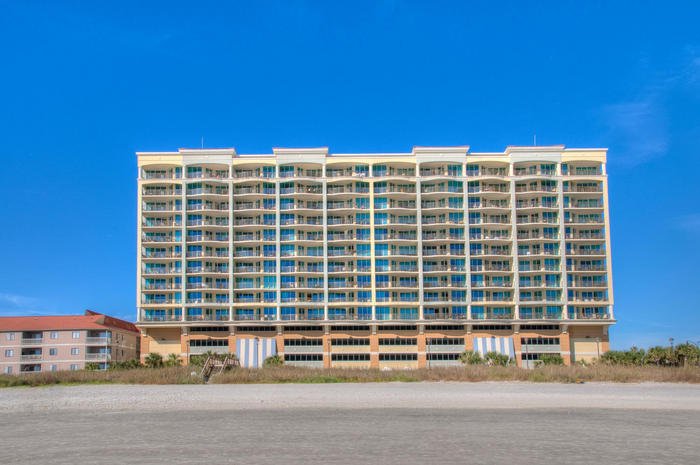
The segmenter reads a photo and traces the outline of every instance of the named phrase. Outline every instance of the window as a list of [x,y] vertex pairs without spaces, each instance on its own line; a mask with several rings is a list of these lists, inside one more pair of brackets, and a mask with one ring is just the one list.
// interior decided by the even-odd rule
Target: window
[[79,339],[80,337],[80,331],[73,331],[72,334],[72,338],[75,339]]
[[521,344],[530,345],[560,345],[560,338],[556,337],[529,337],[527,338],[521,338]]
[[50,366],[50,371],[55,372],[53,371],[57,371],[57,365],[53,364],[51,365]]
[[57,354],[57,348],[50,348],[49,351],[49,355],[52,356],[56,356]]
[[9,332],[11,333],[7,333],[6,337],[8,341],[14,341],[15,339],[15,333]]
[[285,362],[323,362],[323,354],[285,354],[284,358]]
[[322,346],[322,339],[285,339],[284,342],[285,347],[292,346]]
[[460,354],[458,353],[428,353],[427,356],[427,360],[438,361],[455,361],[459,360]]
[[369,339],[359,338],[349,338],[345,339],[332,339],[330,343],[334,346],[346,346],[365,345],[369,346],[370,344]]
[[71,364],[70,366],[70,370],[73,371],[77,371],[79,369],[77,364]]
[[12,367],[10,366],[6,366],[4,369],[4,373],[7,374],[12,374]]
[[228,339],[198,339],[194,340],[189,340],[190,347],[228,347]]
[[50,334],[50,339],[58,339],[58,332],[56,331],[51,331]]
[[389,346],[411,346],[417,344],[417,338],[379,338],[379,345],[382,346],[386,345]]
[[379,353],[379,361],[410,361],[417,360],[417,353]]
[[455,345],[464,346],[465,342],[464,338],[450,338],[444,337],[442,338],[428,338],[426,342],[429,345]]
[[331,357],[332,361],[370,361],[370,354],[332,354]]
[[79,355],[80,353],[80,349],[75,347],[73,348],[71,348],[71,355]]
[[7,357],[9,358],[14,356],[14,350],[12,349],[6,349],[5,352],[5,357]]

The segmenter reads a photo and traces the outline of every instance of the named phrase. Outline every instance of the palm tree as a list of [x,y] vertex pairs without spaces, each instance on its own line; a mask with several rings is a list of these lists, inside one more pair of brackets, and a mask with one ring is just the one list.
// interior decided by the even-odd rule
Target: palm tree
[[163,359],[161,355],[160,354],[151,352],[145,357],[144,362],[145,365],[150,368],[156,368],[161,367],[163,363]]
[[166,367],[167,366],[180,366],[181,364],[181,360],[178,355],[174,353],[170,353],[167,358],[165,362]]

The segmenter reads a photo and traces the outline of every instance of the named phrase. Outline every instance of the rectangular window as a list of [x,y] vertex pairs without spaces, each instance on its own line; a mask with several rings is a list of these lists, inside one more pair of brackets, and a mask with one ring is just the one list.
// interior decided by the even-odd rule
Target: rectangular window
[[10,366],[6,366],[4,369],[4,373],[7,374],[12,374],[12,367]]
[[73,348],[71,348],[71,355],[79,355],[80,353],[80,349],[75,347]]
[[57,371],[57,365],[53,364],[51,365],[50,366],[50,371],[54,372]]
[[73,331],[72,334],[72,338],[75,339],[79,339],[80,337],[80,331]]
[[73,371],[77,371],[79,369],[77,364],[71,364],[70,366],[70,370]]
[[14,356],[14,350],[12,349],[6,349],[5,352],[5,357],[7,357],[9,358]]
[[12,341],[15,340],[15,333],[9,332],[11,333],[7,333],[6,337],[8,341]]
[[56,331],[51,331],[50,334],[50,338],[53,339],[58,339],[58,332]]
[[57,349],[55,348],[50,348],[49,351],[49,355],[52,356],[56,356],[57,354]]

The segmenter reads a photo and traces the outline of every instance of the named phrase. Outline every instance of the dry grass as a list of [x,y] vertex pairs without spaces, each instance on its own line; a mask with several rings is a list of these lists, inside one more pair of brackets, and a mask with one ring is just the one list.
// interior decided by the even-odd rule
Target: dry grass
[[355,382],[405,382],[438,381],[473,382],[494,381],[552,382],[563,383],[590,382],[659,382],[700,383],[700,368],[623,367],[599,365],[590,367],[571,367],[551,366],[528,370],[515,367],[501,367],[471,366],[463,367],[384,371],[376,369],[330,369],[322,370],[286,367],[268,368],[260,370],[248,369],[236,369],[211,378],[210,383],[229,384],[274,383],[332,383]]
[[[469,382],[504,381],[574,383],[579,382],[615,382],[619,383],[652,382],[700,383],[700,367],[677,368],[647,367],[633,367],[599,365],[588,367],[569,367],[551,366],[528,370],[512,367],[497,367],[475,366],[410,370],[383,371],[376,369],[315,369],[284,367],[257,369],[235,369],[212,377],[210,382],[222,384],[321,383],[394,382],[443,381]],[[172,367],[156,369],[143,368],[103,372],[81,371],[69,371],[12,376],[0,375],[0,387],[21,386],[36,386],[65,384],[201,384],[201,378],[191,375],[192,367]]]
[[62,371],[20,375],[0,375],[0,387],[25,386],[39,386],[60,384],[64,385],[77,384],[202,384],[201,378],[190,376],[192,370],[185,367],[168,367],[156,369],[140,368],[125,370],[103,371]]

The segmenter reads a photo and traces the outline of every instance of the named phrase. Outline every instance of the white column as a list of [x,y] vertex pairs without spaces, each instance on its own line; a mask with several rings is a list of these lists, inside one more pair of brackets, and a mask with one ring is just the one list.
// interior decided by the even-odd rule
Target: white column
[[568,278],[566,248],[566,240],[565,233],[566,225],[564,221],[564,192],[563,185],[564,179],[561,170],[561,163],[557,163],[557,188],[558,192],[557,199],[559,206],[558,212],[559,218],[558,222],[560,238],[560,249],[559,253],[560,263],[560,271],[562,294],[560,301],[562,305],[562,320],[568,319],[568,285],[567,280]]
[[187,177],[187,167],[183,164],[182,170],[181,191],[181,249],[182,253],[181,270],[181,304],[182,312],[181,321],[186,321],[187,305],[187,254],[187,242],[186,238],[187,226]]
[[[371,289],[372,321],[376,321],[376,279],[375,256],[375,235],[374,202],[374,179],[368,179],[369,199],[370,229],[370,242],[371,246],[370,250],[371,270]],[[369,176],[373,178],[373,167],[370,163],[369,168]]]
[[[281,207],[280,204],[280,180],[279,163],[277,163],[275,167],[276,215],[275,227],[276,229],[275,243],[276,251],[275,255],[276,263],[276,311],[277,313],[276,318],[279,322],[281,319],[281,294],[282,290],[281,283],[281,259],[280,236]],[[266,258],[263,255],[263,264]]]
[[419,304],[419,320],[424,320],[424,294],[423,271],[423,261],[422,238],[422,206],[421,185],[422,185],[418,163],[416,165],[416,181],[415,185],[416,191],[417,244],[418,258],[418,282]]
[[463,170],[462,174],[463,186],[463,199],[464,223],[463,227],[465,236],[465,268],[466,280],[465,284],[466,290],[467,320],[471,320],[471,297],[472,287],[471,289],[470,244],[469,233],[470,229],[469,220],[469,196],[468,187],[469,181],[467,175],[467,162],[462,164]]
[[233,271],[234,267],[233,260],[233,246],[234,248],[233,239],[234,235],[233,222],[234,215],[233,214],[233,205],[234,201],[233,194],[233,184],[232,180],[233,176],[233,166],[229,165],[229,179],[227,180],[227,184],[229,191],[229,207],[228,211],[229,233],[229,321],[233,321],[233,314],[234,310],[233,305],[233,297],[234,295],[233,290],[234,276]]
[[324,321],[328,320],[328,275],[328,237],[327,214],[327,189],[326,166],[325,163],[322,167],[322,186],[323,218],[322,222],[323,234],[323,271],[324,313]]
[[511,253],[513,270],[513,285],[514,313],[513,317],[516,321],[520,319],[519,310],[520,305],[519,282],[519,265],[518,254],[517,231],[517,219],[516,196],[516,183],[513,178],[514,174],[513,164],[511,160],[509,167],[510,176],[509,185],[511,193],[510,197],[511,205],[512,244],[512,249]]

